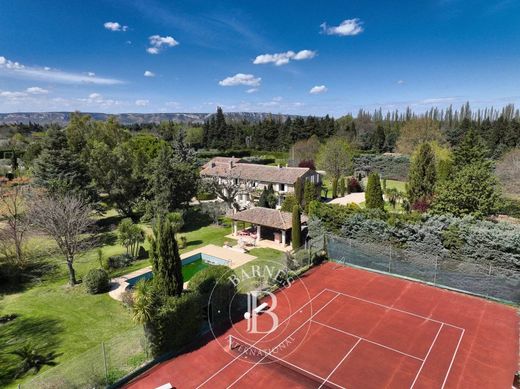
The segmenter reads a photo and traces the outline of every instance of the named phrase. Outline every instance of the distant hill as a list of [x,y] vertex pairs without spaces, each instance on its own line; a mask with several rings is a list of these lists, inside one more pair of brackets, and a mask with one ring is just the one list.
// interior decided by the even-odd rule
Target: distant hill
[[[213,115],[213,113],[151,113],[147,114],[141,113],[130,113],[116,114],[112,115],[103,113],[83,113],[91,116],[96,120],[105,120],[110,116],[116,116],[121,124],[126,125],[150,123],[159,123],[163,121],[171,121],[179,123],[194,124],[201,124]],[[61,125],[67,124],[71,116],[71,112],[19,112],[17,113],[0,113],[0,124],[8,124],[21,123],[28,124],[29,122],[43,125],[54,123]],[[224,114],[229,121],[240,121],[257,122],[271,116],[277,119],[285,120],[288,116],[296,117],[296,115],[275,114],[255,112],[233,112]]]

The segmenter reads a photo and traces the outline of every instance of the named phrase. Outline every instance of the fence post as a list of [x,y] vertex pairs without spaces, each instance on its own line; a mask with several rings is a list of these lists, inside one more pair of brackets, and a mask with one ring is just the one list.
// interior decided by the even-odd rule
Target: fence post
[[435,257],[435,263],[434,274],[434,278],[433,282],[435,286],[436,283],[437,270],[438,264],[438,259],[439,258]]
[[108,373],[107,360],[106,356],[105,345],[103,341],[101,344],[102,345],[102,349],[104,365],[105,374],[106,384],[108,387],[109,383],[109,378]]

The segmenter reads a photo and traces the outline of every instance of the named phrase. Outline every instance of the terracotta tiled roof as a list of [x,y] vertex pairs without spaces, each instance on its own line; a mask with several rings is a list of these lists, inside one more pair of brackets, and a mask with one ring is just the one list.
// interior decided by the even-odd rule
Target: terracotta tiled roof
[[271,183],[280,183],[294,185],[298,178],[303,176],[311,169],[296,167],[281,167],[247,163],[231,161],[229,157],[227,162],[223,162],[224,157],[216,157],[206,164],[201,172],[202,176],[227,177],[230,175],[235,178],[246,180],[252,180]]
[[[292,229],[292,215],[290,212],[286,212],[274,209],[260,207],[256,207],[244,211],[238,212],[231,216],[231,220],[241,221],[277,229],[284,230]],[[307,217],[302,214],[301,219],[301,223],[307,222]]]

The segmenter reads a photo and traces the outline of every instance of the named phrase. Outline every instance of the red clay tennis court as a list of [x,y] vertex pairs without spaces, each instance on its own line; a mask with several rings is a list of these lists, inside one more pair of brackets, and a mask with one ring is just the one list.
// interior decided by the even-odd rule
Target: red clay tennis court
[[242,320],[225,333],[196,350],[158,365],[126,386],[130,388],[155,388],[166,383],[178,388],[276,388],[280,387],[323,388],[511,388],[514,375],[518,368],[518,317],[516,309],[497,303],[405,280],[331,263],[327,263],[312,270],[290,286],[276,293],[276,302],[266,298],[278,318],[278,325],[274,331],[267,331],[273,326],[273,318],[268,313],[258,316],[258,328],[267,333],[252,333],[248,331],[248,321]]

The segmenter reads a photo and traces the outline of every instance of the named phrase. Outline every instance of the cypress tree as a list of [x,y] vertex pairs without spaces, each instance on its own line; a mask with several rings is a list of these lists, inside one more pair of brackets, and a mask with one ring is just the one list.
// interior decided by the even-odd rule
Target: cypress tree
[[302,183],[301,178],[298,177],[296,181],[294,190],[297,203],[297,204],[301,206],[303,202],[303,187]]
[[167,296],[178,296],[182,294],[183,287],[182,263],[179,253],[178,246],[175,234],[176,227],[170,218],[168,216],[158,220],[154,233],[155,237],[150,239],[151,254],[152,260],[152,267],[154,275],[154,282],[160,292]]
[[380,182],[380,178],[377,173],[373,172],[368,177],[368,181],[365,196],[366,208],[373,209],[379,209],[384,210],[384,202],[383,195]]
[[315,184],[314,184],[310,181],[306,180],[305,182],[304,189],[304,207],[306,214],[308,211],[308,209],[310,202],[317,199],[317,189]]
[[292,215],[292,246],[293,250],[294,250],[298,249],[301,245],[301,228],[300,211],[300,207],[296,204],[293,208]]
[[341,177],[338,183],[338,190],[340,197],[344,197],[346,192],[346,185],[345,178],[343,177]]
[[333,178],[332,185],[332,198],[336,198],[337,196],[338,180],[337,178]]
[[437,180],[437,171],[436,167],[435,154],[433,149],[429,143],[424,143],[420,145],[417,153],[413,159],[411,164],[408,178],[407,195],[412,208],[417,201],[421,200],[429,204],[433,196]]

